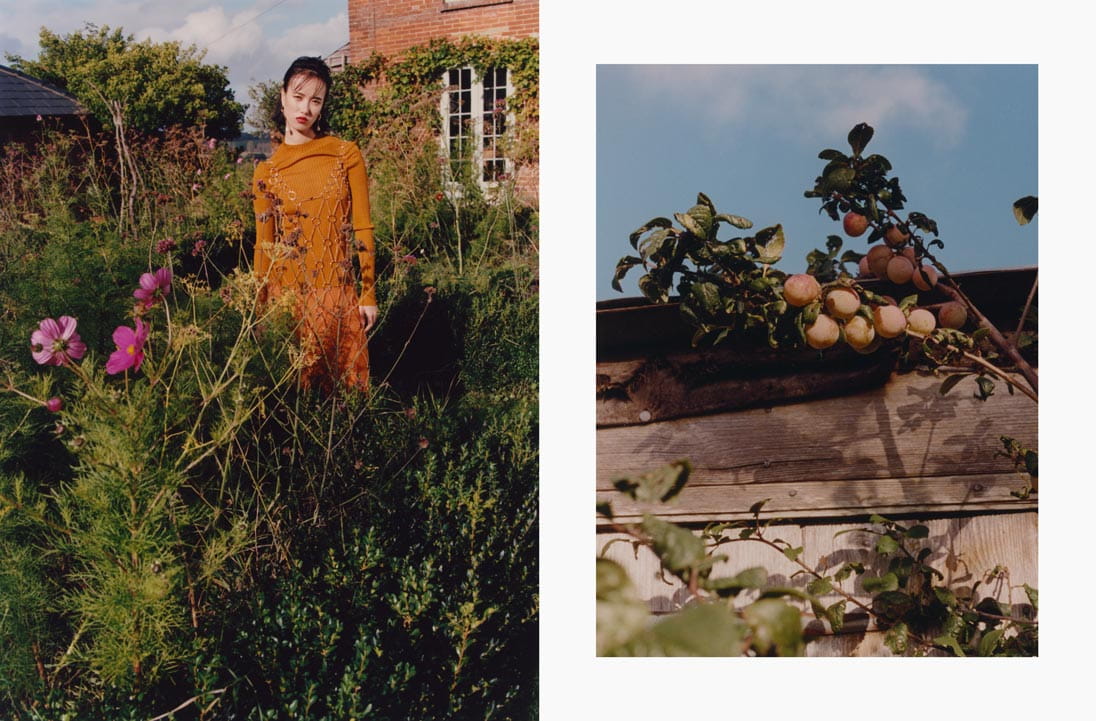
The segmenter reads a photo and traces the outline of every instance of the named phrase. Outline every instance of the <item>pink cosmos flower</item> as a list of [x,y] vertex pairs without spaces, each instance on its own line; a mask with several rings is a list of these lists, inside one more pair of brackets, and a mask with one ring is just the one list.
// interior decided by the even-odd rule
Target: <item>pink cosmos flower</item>
[[170,267],[163,267],[152,273],[144,273],[140,278],[139,283],[140,287],[133,292],[133,296],[139,300],[146,307],[151,307],[160,301],[170,290],[172,275]]
[[106,366],[107,374],[115,374],[130,368],[138,371],[144,359],[143,347],[149,333],[149,328],[138,317],[135,321],[135,330],[125,326],[118,326],[112,336],[117,349],[109,356]]
[[62,316],[57,320],[46,318],[41,321],[38,329],[31,334],[32,357],[40,364],[61,366],[67,359],[77,360],[85,354],[86,346],[76,332],[77,320],[69,316]]

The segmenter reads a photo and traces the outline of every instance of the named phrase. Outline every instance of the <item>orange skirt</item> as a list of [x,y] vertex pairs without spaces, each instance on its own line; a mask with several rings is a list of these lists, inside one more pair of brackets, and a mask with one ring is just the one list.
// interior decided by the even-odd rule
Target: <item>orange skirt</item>
[[299,320],[298,333],[306,358],[301,377],[302,387],[307,388],[317,387],[331,393],[336,384],[365,391],[369,385],[369,364],[366,333],[358,309],[358,299],[353,288],[345,287],[311,288],[304,291],[299,299],[297,311]]

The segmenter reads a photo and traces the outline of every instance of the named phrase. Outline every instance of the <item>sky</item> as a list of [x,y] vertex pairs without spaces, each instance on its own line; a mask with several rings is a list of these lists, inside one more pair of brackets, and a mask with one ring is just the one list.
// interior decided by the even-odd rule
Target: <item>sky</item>
[[609,287],[617,260],[633,252],[627,236],[652,218],[687,211],[703,191],[720,211],[747,217],[755,226],[747,232],[724,225],[720,239],[743,236],[780,222],[788,244],[778,269],[803,272],[808,251],[825,247],[827,234],[842,235],[845,248],[865,253],[868,237],[845,238],[839,224],[819,212],[820,200],[803,198],[826,163],[817,154],[826,147],[849,153],[848,131],[859,122],[868,122],[876,131],[865,152],[887,156],[908,200],[903,213],[919,210],[937,222],[944,249],[936,255],[952,271],[1010,268],[1037,265],[1038,220],[1022,228],[1012,215],[1012,201],[1038,192],[1038,69],[1036,65],[820,65],[598,64],[597,69],[597,295],[601,299],[640,295],[635,283],[643,271],[634,268],[626,277],[623,295]]
[[238,102],[249,103],[248,88],[264,81],[279,80],[293,59],[302,55],[327,56],[349,40],[347,0],[183,0],[33,0],[0,0],[0,64],[7,64],[6,55],[11,54],[33,59],[37,56],[39,31],[43,26],[55,34],[66,35],[83,30],[86,23],[122,29],[139,41],[150,39],[156,42],[179,41],[185,46],[194,45],[206,51],[204,62],[227,67],[231,87]]

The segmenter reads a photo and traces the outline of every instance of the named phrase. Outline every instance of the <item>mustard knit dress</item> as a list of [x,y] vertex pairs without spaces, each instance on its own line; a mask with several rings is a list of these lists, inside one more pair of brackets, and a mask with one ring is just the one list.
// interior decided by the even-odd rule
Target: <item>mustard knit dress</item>
[[[367,388],[369,370],[367,340],[357,306],[376,306],[373,225],[370,218],[367,172],[358,146],[328,135],[296,145],[280,144],[270,158],[256,165],[253,180],[256,238],[254,269],[263,287],[261,297],[270,300],[287,291],[295,292],[298,335],[306,358],[301,380],[304,387],[318,386],[331,391],[336,382],[362,389]],[[359,257],[360,289],[356,287],[352,261],[354,251]]]

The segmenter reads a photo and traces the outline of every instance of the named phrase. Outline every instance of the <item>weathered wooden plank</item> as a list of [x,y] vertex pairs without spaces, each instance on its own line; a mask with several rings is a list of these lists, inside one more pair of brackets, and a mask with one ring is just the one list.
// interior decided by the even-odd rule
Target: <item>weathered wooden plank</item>
[[[1026,601],[1021,584],[1038,587],[1037,512],[1026,512],[923,519],[930,536],[921,543],[936,550],[927,560],[944,575],[946,583],[955,590],[969,589],[980,581],[979,597],[1001,590],[1000,599],[1019,604]],[[876,536],[856,531],[867,524],[837,523],[833,524],[793,524],[769,526],[766,537],[780,538],[805,549],[800,557],[809,568],[824,575],[832,574],[846,562],[864,562],[873,576],[885,571],[885,562],[872,551]],[[661,575],[657,558],[647,547],[634,548],[624,533],[599,532],[597,536],[597,552],[621,564],[652,611],[659,614],[680,610],[691,599],[687,589],[676,578]],[[808,579],[801,567],[787,559],[783,554],[755,541],[742,541],[724,545],[718,550],[729,558],[716,564],[712,575],[727,576],[758,565],[767,569],[772,585],[804,586]],[[808,655],[890,655],[873,625],[851,617],[848,628],[836,637],[814,619],[807,605],[803,603],[804,625],[827,636],[808,644]],[[858,576],[853,576],[840,586],[863,604],[870,605],[870,595],[864,591]],[[830,604],[842,598],[834,592],[821,599]],[[1007,574],[989,578],[999,566],[1007,568]]]
[[599,427],[631,425],[719,411],[726,411],[830,395],[843,395],[855,390],[881,385],[888,379],[893,366],[893,355],[882,352],[864,357],[848,349],[819,360],[817,351],[782,358],[755,348],[751,354],[737,349],[719,349],[705,351],[666,353],[643,358],[598,362],[596,418]]
[[[1011,436],[1030,446],[1036,446],[1038,416],[1030,400],[1021,395],[1009,396],[1003,388],[986,402],[974,399],[970,380],[941,397],[939,391],[940,379],[928,373],[895,374],[885,386],[842,397],[673,420],[638,426],[603,428],[597,430],[597,487],[600,498],[613,498],[612,481],[622,476],[641,473],[682,458],[689,460],[694,470],[679,504],[666,512],[680,519],[705,520],[739,517],[756,500],[773,498],[769,510],[785,516],[840,516],[858,509],[895,512],[919,505],[926,511],[1029,507],[1009,494],[1024,484],[1009,460],[999,455],[1000,436]],[[636,509],[614,498],[614,509],[631,514]]]
[[[642,504],[634,502],[614,491],[598,491],[598,502],[609,501],[616,521],[634,522],[645,513],[653,513],[678,523],[702,523],[718,521],[747,520],[754,516],[749,510],[756,502],[765,501],[760,517],[795,519],[848,517],[851,512],[891,514],[961,512],[1008,510],[1037,505],[1035,500],[1020,501],[1011,494],[1022,485],[1015,475],[972,474],[952,476],[860,479],[850,480],[685,486],[674,504]],[[604,518],[598,518],[599,525],[606,526],[612,522]]]

